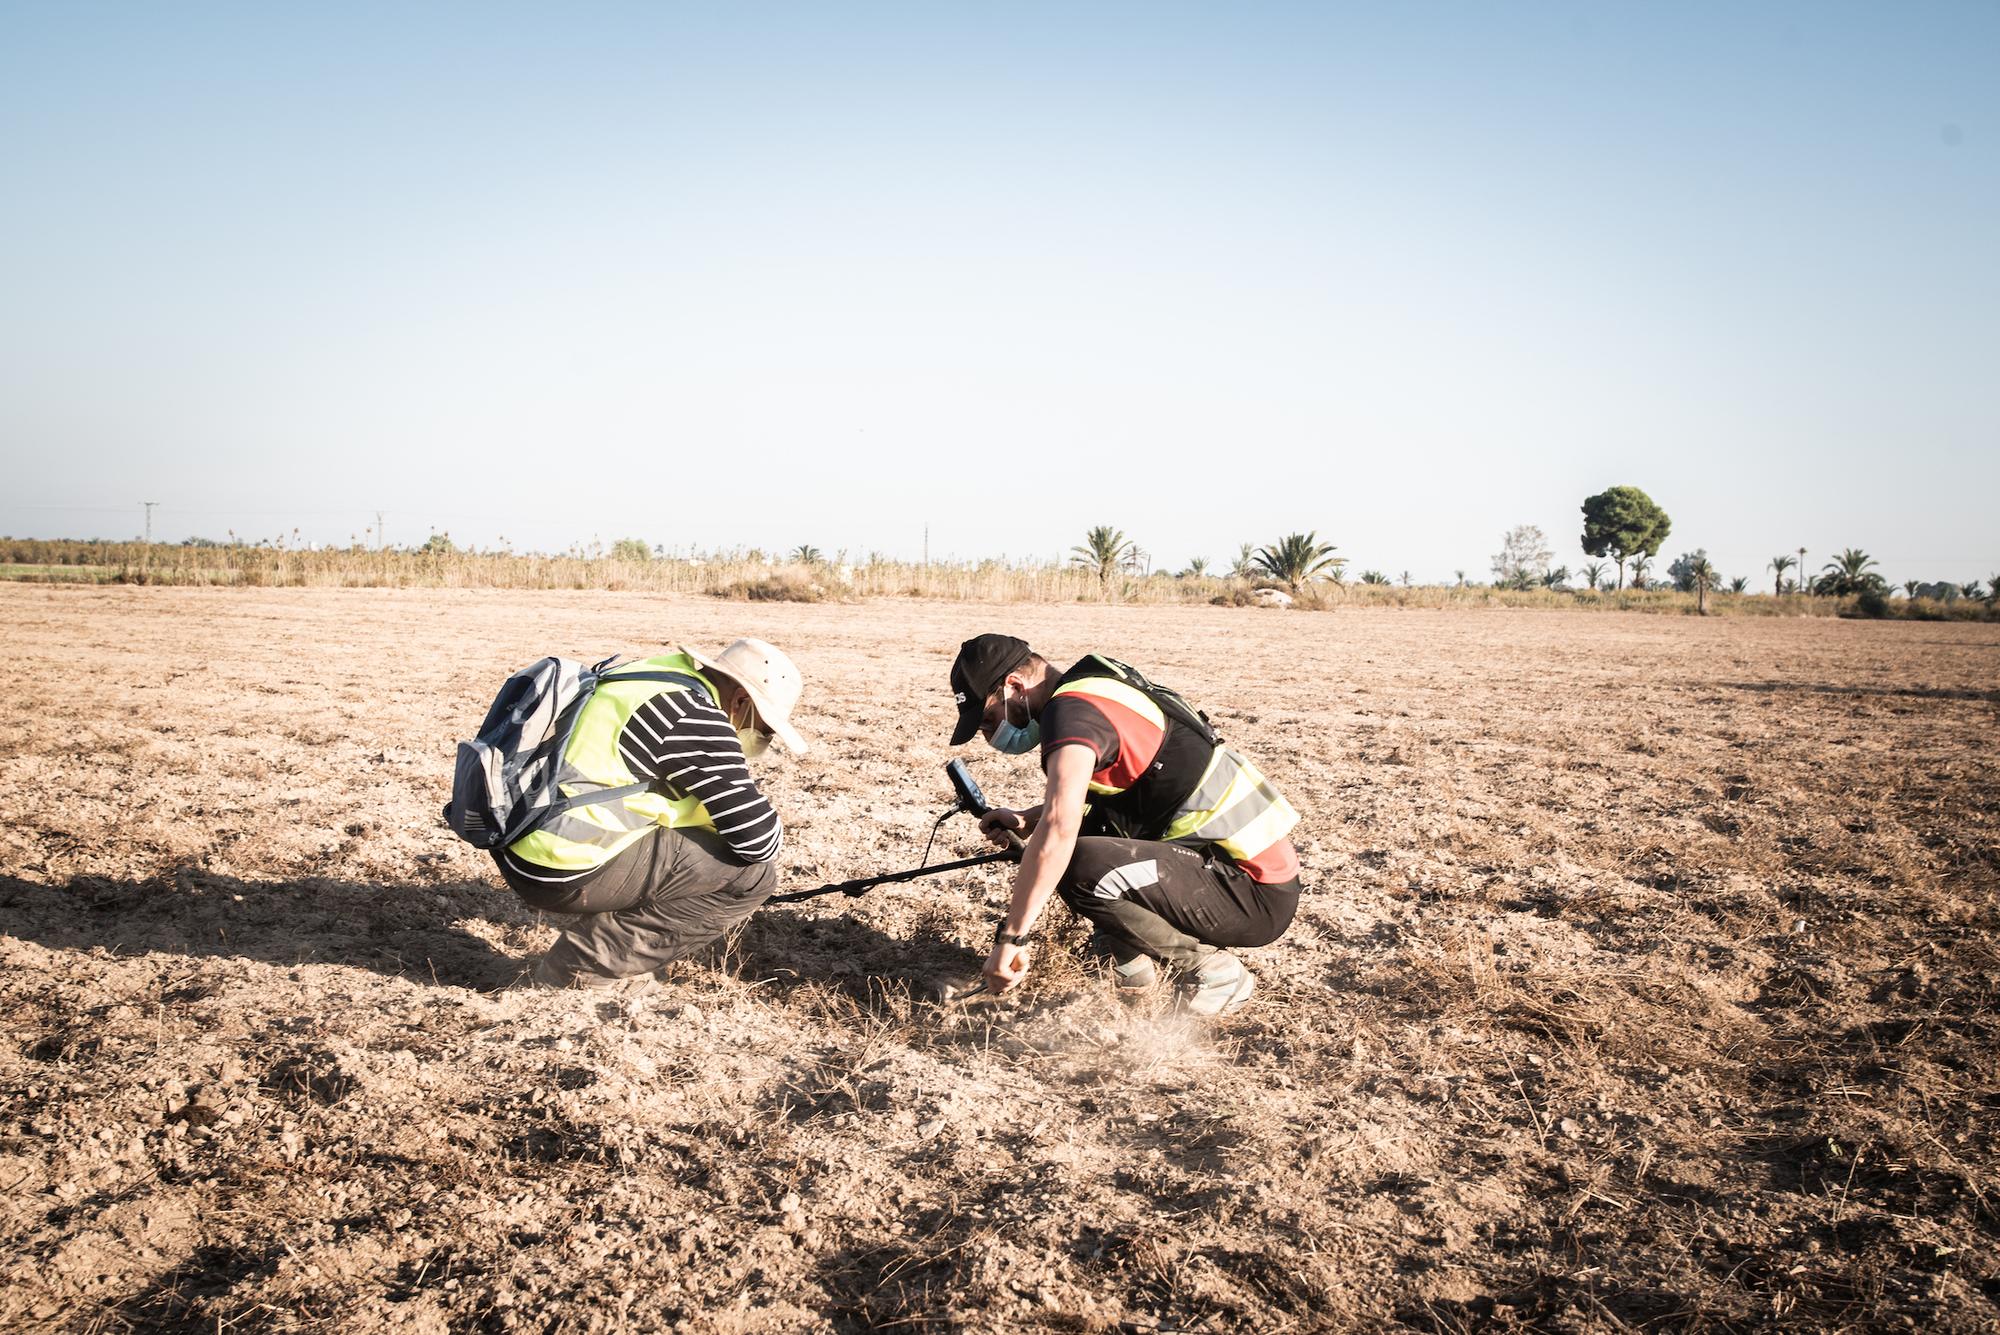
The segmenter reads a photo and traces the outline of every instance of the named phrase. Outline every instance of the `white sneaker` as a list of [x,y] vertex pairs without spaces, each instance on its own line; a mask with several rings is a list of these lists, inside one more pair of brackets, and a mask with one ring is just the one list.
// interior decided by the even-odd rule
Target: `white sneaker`
[[1211,1017],[1235,1011],[1248,1002],[1255,989],[1255,977],[1235,956],[1219,950],[1179,983],[1179,1009],[1186,1014],[1202,1017]]

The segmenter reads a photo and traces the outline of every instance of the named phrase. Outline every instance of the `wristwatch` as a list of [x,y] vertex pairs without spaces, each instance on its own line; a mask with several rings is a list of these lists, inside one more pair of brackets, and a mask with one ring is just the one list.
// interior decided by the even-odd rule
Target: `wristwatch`
[[1019,934],[1011,934],[1006,929],[1006,924],[1003,918],[996,931],[996,944],[1002,944],[1020,947],[1029,944],[1030,934],[1026,932]]

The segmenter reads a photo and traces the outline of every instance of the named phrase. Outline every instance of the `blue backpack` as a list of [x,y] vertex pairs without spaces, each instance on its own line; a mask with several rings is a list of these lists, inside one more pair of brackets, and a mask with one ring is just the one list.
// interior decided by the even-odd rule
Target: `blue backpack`
[[[549,656],[513,674],[504,683],[473,740],[458,743],[452,798],[442,811],[446,824],[462,839],[480,850],[508,846],[570,809],[623,799],[650,790],[652,781],[594,789],[571,795],[563,793],[564,758],[577,719],[603,677],[615,667],[615,655],[586,668],[574,661]],[[699,683],[681,673],[651,672],[620,673],[618,680],[673,682],[697,690]]]

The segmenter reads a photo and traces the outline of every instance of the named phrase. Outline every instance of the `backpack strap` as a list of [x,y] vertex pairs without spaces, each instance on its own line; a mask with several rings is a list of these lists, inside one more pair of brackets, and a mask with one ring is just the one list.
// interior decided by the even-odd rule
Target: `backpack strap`
[[614,676],[600,677],[596,684],[600,686],[609,683],[634,682],[654,682],[680,685],[684,689],[705,691],[702,680],[688,674],[663,670],[651,670],[643,672],[621,672]]
[[[605,804],[652,791],[658,780],[654,779],[575,795],[564,795],[556,802],[538,810],[537,821],[543,822],[580,807]],[[616,658],[608,658],[591,668],[591,693],[607,682],[648,682],[676,685],[685,690],[706,694],[704,683],[689,674],[665,670],[621,673],[615,676],[606,676]],[[589,695],[580,696],[578,705],[587,700]],[[569,729],[565,727],[563,734],[566,743]]]
[[618,668],[615,655],[592,666],[586,674],[593,690],[607,682],[651,682],[677,685],[686,690],[700,690],[706,693],[704,683],[698,678],[686,673],[661,669],[625,672]]
[[[1162,712],[1195,733],[1211,746],[1219,745],[1221,740],[1204,712],[1196,708],[1175,690],[1149,680],[1137,669],[1127,664],[1100,654],[1093,653],[1086,656],[1084,663],[1094,662],[1104,670],[1100,673],[1085,673],[1079,675],[1108,675],[1146,694]],[[1064,681],[1077,674],[1077,669],[1073,667]]]

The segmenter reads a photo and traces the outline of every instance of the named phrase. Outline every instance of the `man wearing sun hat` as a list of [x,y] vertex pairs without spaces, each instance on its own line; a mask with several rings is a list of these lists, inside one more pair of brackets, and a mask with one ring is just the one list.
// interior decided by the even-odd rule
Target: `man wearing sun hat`
[[983,972],[990,991],[1006,991],[1029,973],[1031,931],[1052,894],[1096,927],[1096,947],[1110,957],[1121,996],[1141,996],[1165,976],[1173,978],[1182,1010],[1205,1017],[1234,1011],[1250,999],[1256,979],[1231,950],[1271,944],[1290,926],[1300,898],[1300,862],[1289,838],[1298,814],[1248,758],[1223,744],[1198,709],[1123,662],[1093,653],[1066,669],[1054,666],[1017,637],[986,633],[964,642],[950,672],[959,717],[950,744],[960,746],[978,734],[1007,755],[1039,750],[1045,781],[1044,802],[1027,810],[994,809],[981,818],[981,829],[997,843],[1013,834],[1027,838],[1011,899]]
[[586,778],[609,788],[651,781],[651,789],[621,800],[574,809],[560,829],[537,830],[494,854],[505,882],[537,910],[578,915],[533,969],[532,983],[546,987],[607,987],[648,974],[711,943],[745,919],[774,892],[782,823],[752,779],[745,759],[762,754],[773,737],[795,755],[808,748],[789,720],[803,688],[798,670],[784,653],[760,639],[739,639],[713,658],[686,646],[609,670],[580,712],[563,759]]

